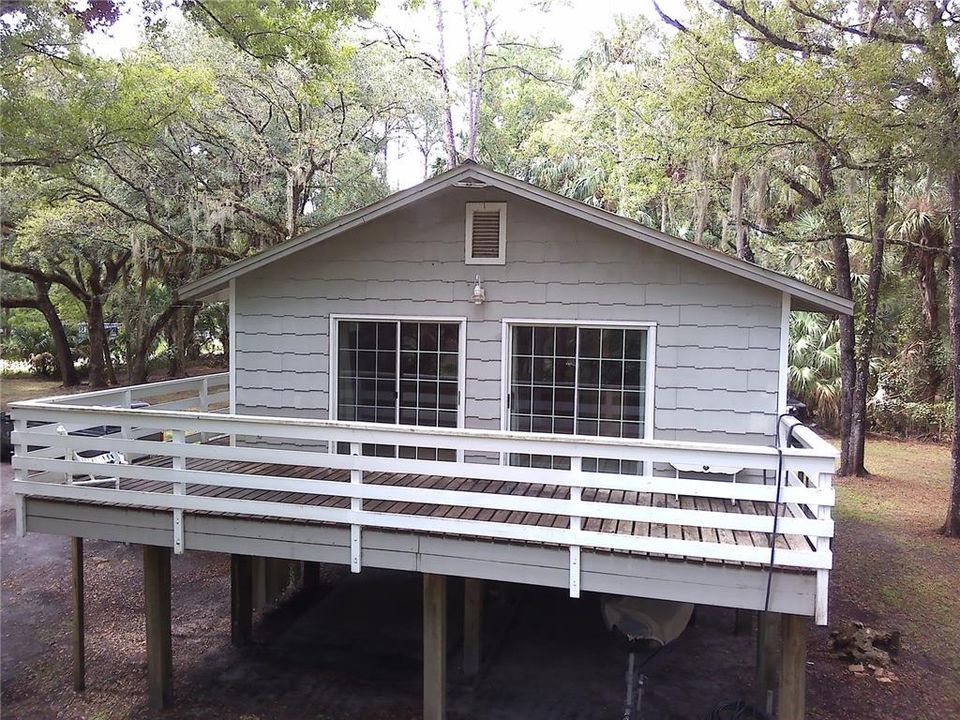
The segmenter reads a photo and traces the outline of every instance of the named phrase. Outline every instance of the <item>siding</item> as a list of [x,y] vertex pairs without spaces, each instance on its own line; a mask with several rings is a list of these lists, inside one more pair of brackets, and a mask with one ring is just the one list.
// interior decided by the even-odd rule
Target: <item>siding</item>
[[[237,279],[236,379],[238,413],[328,417],[329,321],[330,314],[366,314],[467,317],[465,423],[470,428],[500,428],[502,320],[523,318],[574,321],[649,321],[657,323],[655,438],[770,443],[776,423],[781,300],[778,292],[498,191],[452,188],[427,200]],[[465,202],[507,201],[507,263],[502,266],[469,266],[464,263],[464,222]],[[477,307],[468,301],[478,272],[486,289],[487,303]]]

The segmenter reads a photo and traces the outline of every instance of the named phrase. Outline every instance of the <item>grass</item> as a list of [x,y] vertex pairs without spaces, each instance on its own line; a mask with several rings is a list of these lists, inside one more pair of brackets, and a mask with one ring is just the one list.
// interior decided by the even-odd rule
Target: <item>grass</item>
[[922,652],[935,656],[943,665],[954,669],[955,691],[960,694],[960,628],[960,542],[938,534],[946,515],[949,480],[949,447],[937,444],[872,438],[867,443],[866,462],[870,478],[837,478],[838,580],[843,586],[843,594],[865,609],[902,630],[909,642]]
[[54,379],[31,377],[0,377],[0,403],[5,410],[11,402],[26,400],[46,396],[64,394],[72,392],[80,392],[89,388],[82,386],[75,389],[64,389],[58,379]]

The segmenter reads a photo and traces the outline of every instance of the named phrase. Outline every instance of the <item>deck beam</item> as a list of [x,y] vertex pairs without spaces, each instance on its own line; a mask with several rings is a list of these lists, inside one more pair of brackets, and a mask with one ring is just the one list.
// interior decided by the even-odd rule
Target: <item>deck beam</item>
[[[367,530],[362,536],[366,566],[569,589],[569,553],[566,548],[420,535],[413,533]],[[768,568],[670,561],[658,558],[584,550],[582,560],[582,582],[584,592],[617,594],[756,610],[764,609]],[[315,524],[301,524],[266,518],[253,519],[196,514],[186,525],[186,543],[192,550],[254,556],[254,575],[264,556],[341,565],[348,561],[349,528]],[[115,507],[29,497],[25,504],[27,531],[139,544],[170,545],[169,513],[155,510]],[[816,582],[815,574],[774,570],[769,606],[771,612],[813,616]]]
[[231,559],[230,575],[231,581],[231,641],[234,646],[239,647],[249,645],[252,640],[253,612],[253,560],[250,556],[232,554]]
[[71,585],[73,614],[72,619],[73,688],[77,692],[82,692],[85,688],[85,633],[84,564],[83,537],[70,537],[72,581]]
[[806,667],[806,650],[809,618],[795,615],[784,615],[782,626],[782,655],[778,699],[777,720],[805,720]]
[[445,720],[446,714],[447,607],[447,578],[442,575],[423,574],[423,720]]
[[143,545],[143,553],[148,692],[149,706],[157,711],[173,706],[171,618],[171,548]]

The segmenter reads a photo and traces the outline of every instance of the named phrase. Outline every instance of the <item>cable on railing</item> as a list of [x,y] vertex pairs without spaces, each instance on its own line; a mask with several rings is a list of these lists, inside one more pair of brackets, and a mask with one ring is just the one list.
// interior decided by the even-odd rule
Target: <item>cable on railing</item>
[[[775,431],[775,448],[778,454],[777,483],[772,532],[770,538],[770,555],[765,593],[764,612],[769,612],[773,573],[775,564],[776,541],[778,533],[779,521],[782,504],[781,495],[783,484],[783,449],[781,441],[780,428],[783,417],[794,417],[788,412],[778,415]],[[804,423],[798,422],[790,426],[787,431],[784,443],[788,446],[793,437],[794,429]]]

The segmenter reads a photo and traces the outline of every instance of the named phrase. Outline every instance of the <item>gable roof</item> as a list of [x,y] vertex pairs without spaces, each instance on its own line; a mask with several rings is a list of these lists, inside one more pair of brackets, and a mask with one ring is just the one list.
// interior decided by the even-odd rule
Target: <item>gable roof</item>
[[668,235],[632,220],[543,189],[469,161],[410,188],[393,194],[373,204],[342,216],[321,227],[311,230],[255,255],[227,266],[181,287],[179,293],[180,299],[198,299],[212,296],[225,289],[230,281],[320,242],[348,231],[460,183],[476,182],[556,210],[698,262],[789,294],[794,298],[794,309],[846,314],[853,314],[853,301],[841,297],[785,275],[706,247]]

